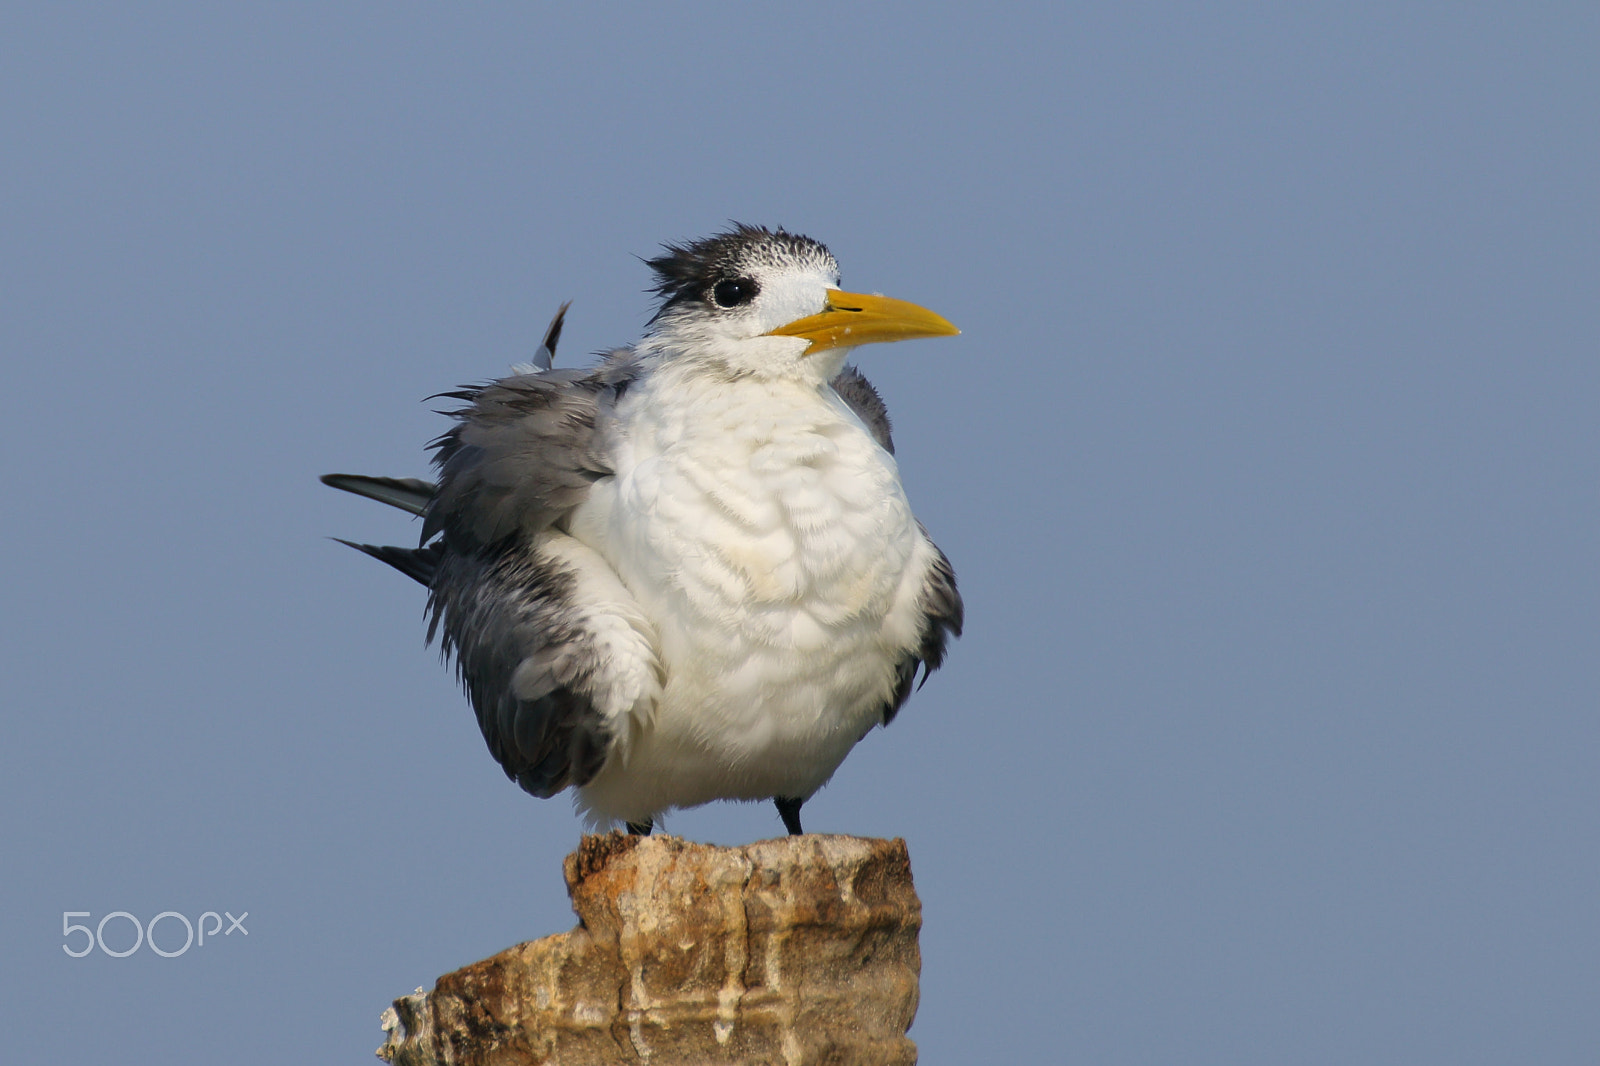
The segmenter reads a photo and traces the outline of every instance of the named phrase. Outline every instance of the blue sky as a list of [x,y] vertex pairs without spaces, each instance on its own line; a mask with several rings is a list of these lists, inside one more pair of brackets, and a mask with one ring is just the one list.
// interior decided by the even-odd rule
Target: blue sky
[[[1013,5],[986,13],[908,5],[478,7],[343,5],[37,5],[0,15],[0,433],[9,487],[0,588],[0,850],[10,871],[0,917],[0,977],[17,1061],[367,1061],[388,999],[510,944],[571,926],[558,865],[581,831],[568,802],[525,797],[494,766],[450,674],[422,644],[421,590],[326,537],[395,542],[413,534],[403,516],[320,487],[327,470],[419,475],[443,421],[423,398],[526,360],[558,303],[573,299],[560,362],[634,340],[652,310],[641,256],[739,220],[798,229],[830,244],[851,287],[918,301],[961,325],[962,337],[859,352],[893,412],[901,470],[918,513],[957,566],[969,632],[889,730],[872,734],[806,809],[808,829],[907,838],[924,907],[922,1062],[1268,1063],[1594,1061],[1600,950],[1600,721],[1600,351],[1596,11],[1581,5]],[[59,915],[229,911],[248,928],[173,957],[66,956]],[[669,831],[738,844],[782,831],[771,806],[724,805],[671,817]]]

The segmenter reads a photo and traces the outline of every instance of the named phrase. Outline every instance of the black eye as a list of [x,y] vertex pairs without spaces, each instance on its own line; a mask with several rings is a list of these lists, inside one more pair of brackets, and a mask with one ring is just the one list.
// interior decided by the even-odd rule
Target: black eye
[[713,287],[712,298],[719,307],[729,308],[747,303],[758,294],[759,286],[752,278],[738,278],[719,282]]

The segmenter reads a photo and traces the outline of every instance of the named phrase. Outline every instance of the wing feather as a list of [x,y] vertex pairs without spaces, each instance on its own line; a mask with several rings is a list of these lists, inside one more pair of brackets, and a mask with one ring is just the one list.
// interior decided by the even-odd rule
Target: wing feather
[[846,366],[832,381],[833,388],[868,428],[879,445],[890,454],[894,454],[890,420],[886,406],[877,390],[855,366]]
[[[626,715],[650,713],[659,692],[660,672],[652,632],[630,597],[600,559],[552,527],[577,506],[595,481],[612,473],[602,451],[597,423],[601,410],[632,376],[625,350],[591,370],[541,370],[446,394],[464,405],[451,413],[458,424],[432,444],[439,482],[329,474],[326,483],[424,516],[421,548],[411,549],[351,544],[430,587],[428,639],[453,658],[492,756],[523,789],[542,798],[593,779],[626,731]],[[545,345],[553,349],[561,318],[558,313]]]
[[492,545],[517,532],[532,533],[548,527],[582,501],[593,482],[612,473],[596,439],[600,400],[610,387],[596,371],[554,370],[502,379],[482,387],[446,395],[466,400],[467,406],[449,413],[459,424],[432,443],[439,487],[424,519],[423,542],[442,532],[453,549]]
[[320,479],[325,485],[384,503],[417,515],[424,514],[432,500],[437,487],[431,482],[414,478],[396,478],[342,474],[327,474]]
[[964,619],[964,605],[957,588],[953,568],[947,556],[930,540],[934,553],[934,559],[926,574],[919,604],[923,619],[918,649],[901,660],[898,669],[897,687],[893,697],[885,706],[882,721],[886,725],[892,721],[912,692],[918,669],[922,670],[922,682],[942,664],[950,637],[961,636]]
[[589,551],[556,530],[542,536],[494,550],[444,554],[430,594],[430,640],[439,632],[443,651],[453,656],[489,749],[509,777],[535,796],[548,797],[568,786],[583,786],[599,771],[616,742],[626,734],[626,716],[654,706],[660,675],[653,638],[642,618],[617,596],[622,586],[613,578],[593,571]]

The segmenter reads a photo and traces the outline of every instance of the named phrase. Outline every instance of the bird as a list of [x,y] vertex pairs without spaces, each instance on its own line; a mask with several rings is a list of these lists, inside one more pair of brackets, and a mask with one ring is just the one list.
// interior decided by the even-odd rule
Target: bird
[[533,360],[503,378],[437,395],[458,402],[451,427],[430,444],[436,481],[330,473],[323,482],[422,517],[417,548],[344,542],[427,586],[427,639],[452,659],[493,759],[524,791],[546,799],[570,788],[587,823],[647,835],[666,813],[720,800],[773,801],[788,834],[803,834],[800,811],[873,727],[889,724],[962,632],[964,608],[951,563],[915,516],[901,482],[885,403],[849,358],[862,345],[960,333],[948,320],[914,303],[841,290],[838,262],[824,244],[785,229],[736,223],[706,239],[666,244],[649,265],[658,306],[637,343],[602,353],[591,368],[552,365],[568,303],[554,317]]

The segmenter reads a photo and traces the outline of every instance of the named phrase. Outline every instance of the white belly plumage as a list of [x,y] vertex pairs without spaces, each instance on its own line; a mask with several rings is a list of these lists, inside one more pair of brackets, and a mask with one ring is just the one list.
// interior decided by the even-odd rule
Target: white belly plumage
[[833,391],[782,384],[708,390],[701,396],[652,405],[650,395],[632,396],[631,416],[613,444],[616,475],[597,484],[569,523],[571,535],[592,547],[618,575],[654,628],[663,685],[653,705],[611,709],[617,749],[602,771],[579,792],[579,805],[597,817],[642,821],[665,810],[726,798],[808,797],[830,778],[851,748],[877,722],[896,685],[898,663],[919,642],[919,597],[934,551],[911,513],[893,462]]

